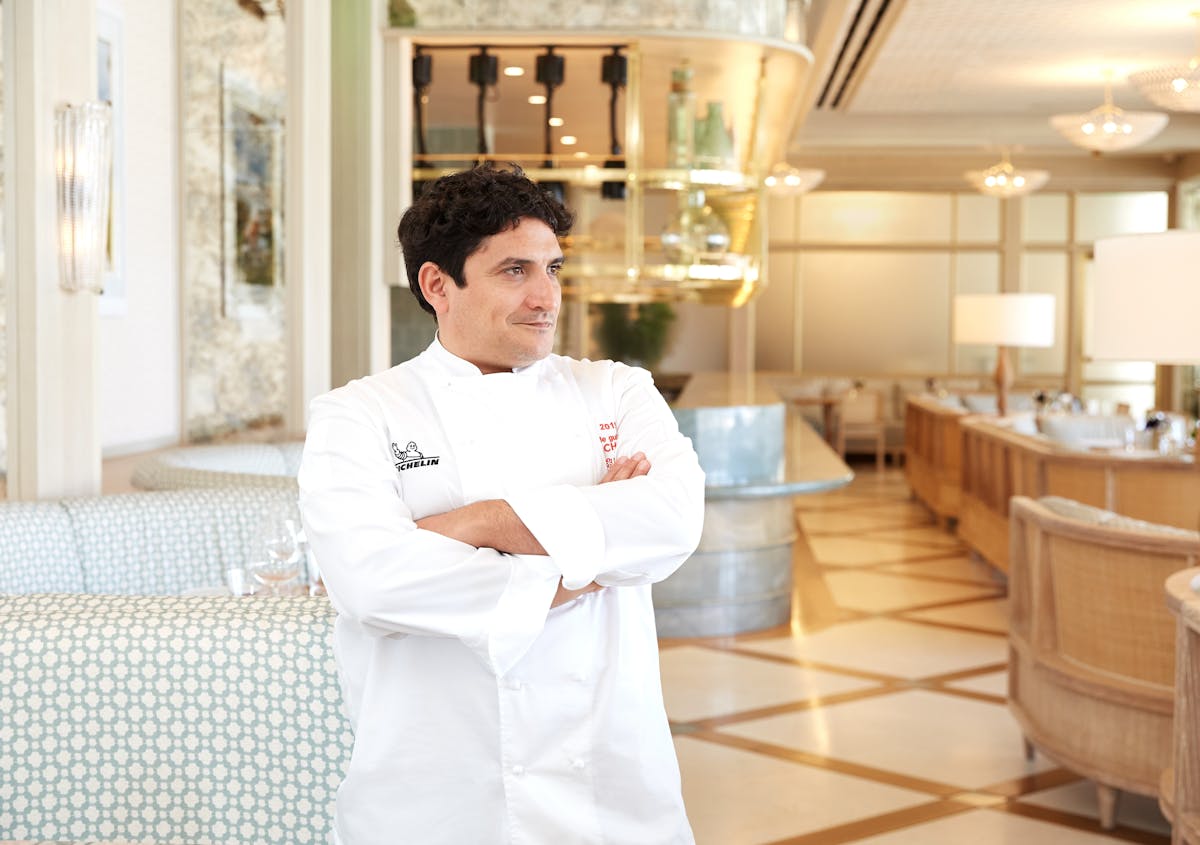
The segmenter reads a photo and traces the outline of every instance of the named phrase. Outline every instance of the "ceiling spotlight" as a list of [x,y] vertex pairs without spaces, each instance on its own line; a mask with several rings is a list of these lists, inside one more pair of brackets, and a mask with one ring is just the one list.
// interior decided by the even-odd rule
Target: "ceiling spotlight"
[[524,68],[517,66],[506,66],[503,70],[503,74],[508,77],[518,77],[523,76],[525,72]]
[[546,102],[546,97],[543,95],[532,95],[528,97],[528,103],[532,105],[544,105]]
[[568,146],[574,145],[578,142],[576,136],[570,135],[562,135],[559,140],[561,144]]
[[556,127],[560,127],[564,125],[564,120],[560,117],[550,117],[547,122],[549,126]]

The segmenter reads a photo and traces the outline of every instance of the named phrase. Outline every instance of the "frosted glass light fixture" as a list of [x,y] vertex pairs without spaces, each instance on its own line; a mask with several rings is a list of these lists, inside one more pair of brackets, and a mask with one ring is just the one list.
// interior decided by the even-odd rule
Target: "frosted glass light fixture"
[[824,170],[818,169],[803,169],[790,166],[785,162],[781,162],[773,167],[770,173],[763,180],[763,185],[773,194],[782,196],[803,194],[816,188],[823,180],[826,174]]
[[1049,172],[1044,170],[1018,170],[1012,165],[1006,152],[1000,162],[982,171],[969,171],[964,174],[965,179],[982,193],[995,197],[1006,198],[1026,195],[1043,187],[1049,179]]
[[77,106],[61,105],[55,115],[56,170],[59,249],[60,287],[72,292],[84,290],[99,293],[106,262],[109,227],[112,150],[111,108],[107,103],[87,102]]
[[1115,106],[1112,97],[1111,80],[1106,80],[1103,104],[1088,112],[1080,114],[1058,114],[1050,118],[1051,126],[1070,142],[1083,148],[1103,152],[1116,151],[1135,147],[1150,140],[1161,132],[1170,118],[1163,112],[1125,111]]
[[995,294],[959,294],[954,299],[954,340],[956,344],[996,345],[998,349],[995,376],[998,412],[1003,417],[1007,412],[1007,394],[1013,381],[1008,361],[1007,347],[1051,347],[1055,342],[1055,298],[1052,294],[1029,293],[999,293]]
[[1130,82],[1148,99],[1156,105],[1171,111],[1200,112],[1200,12],[1193,12],[1191,16],[1197,22],[1197,54],[1187,62],[1163,66],[1133,73],[1129,77]]

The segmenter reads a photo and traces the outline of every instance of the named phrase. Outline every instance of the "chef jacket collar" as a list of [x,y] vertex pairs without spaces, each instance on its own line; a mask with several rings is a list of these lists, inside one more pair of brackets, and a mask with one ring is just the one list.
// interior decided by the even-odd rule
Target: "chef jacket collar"
[[[441,371],[452,380],[457,381],[461,379],[478,377],[482,375],[480,369],[474,364],[459,357],[448,350],[441,344],[439,336],[435,333],[435,337],[426,352]],[[518,381],[523,381],[527,378],[536,378],[540,372],[545,358],[526,366],[514,369],[512,375],[518,377]],[[503,380],[508,373],[497,373]]]

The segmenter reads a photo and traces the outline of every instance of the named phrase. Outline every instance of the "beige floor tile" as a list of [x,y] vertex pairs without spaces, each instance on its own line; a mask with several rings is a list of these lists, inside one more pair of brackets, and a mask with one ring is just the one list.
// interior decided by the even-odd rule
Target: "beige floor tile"
[[1002,697],[1007,697],[1007,671],[999,671],[945,683],[946,687]]
[[927,545],[913,545],[900,541],[883,539],[868,535],[855,537],[818,535],[804,537],[816,561],[824,565],[837,566],[860,566],[887,563],[898,563],[946,551],[932,548]]
[[675,738],[683,777],[683,795],[698,845],[757,845],[852,821],[863,816],[876,815],[927,802],[930,798],[924,794],[683,736]]
[[909,690],[824,707],[817,711],[800,711],[728,725],[720,730],[732,734],[969,789],[976,789],[1055,767],[1041,754],[1032,763],[1024,759],[1021,732],[1005,706],[924,690]]
[[994,596],[995,590],[983,585],[973,585],[915,579],[893,574],[856,571],[836,571],[826,574],[825,579],[836,602],[841,607],[868,612],[887,612],[937,603]]
[[1008,598],[992,598],[981,601],[965,603],[943,608],[936,608],[909,612],[904,614],[904,618],[910,618],[955,625],[960,625],[1006,633],[1008,629]]
[[1007,653],[1006,643],[1002,638],[933,628],[929,626],[888,619],[872,619],[836,625],[813,634],[748,641],[740,646],[745,649],[784,656],[799,658],[866,671],[912,679],[949,673],[1005,661]]
[[911,562],[900,562],[879,568],[884,571],[910,575],[945,578],[974,581],[1000,589],[1004,588],[1005,580],[998,571],[986,564],[966,554],[957,554],[946,559]]
[[918,543],[939,548],[946,547],[965,550],[966,546],[957,536],[939,527],[931,525],[918,525],[905,528],[880,530],[871,532],[870,536],[882,539],[902,539],[907,542]]
[[664,697],[668,717],[674,722],[685,722],[844,692],[877,686],[873,682],[834,673],[806,669],[769,660],[731,654],[693,646],[664,649],[660,658]]
[[976,810],[856,841],[856,845],[962,845],[967,842],[973,845],[1105,845],[1114,841],[1098,833],[1076,830],[1047,822],[990,810]]
[[[1023,796],[1021,802],[1060,810],[1093,819],[1099,818],[1094,784],[1089,781],[1080,781],[1068,785]],[[1158,807],[1156,798],[1127,793],[1122,793],[1118,801],[1117,822],[1121,825],[1162,834],[1170,836],[1170,826]]]
[[932,524],[928,512],[918,505],[901,503],[884,502],[876,505],[860,507],[849,510],[803,511],[798,514],[805,533],[845,532],[927,525]]

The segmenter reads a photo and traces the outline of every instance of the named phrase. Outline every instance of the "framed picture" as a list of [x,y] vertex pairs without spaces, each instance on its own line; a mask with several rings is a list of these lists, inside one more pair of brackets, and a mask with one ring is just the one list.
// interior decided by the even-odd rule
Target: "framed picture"
[[97,84],[96,99],[110,104],[112,111],[112,167],[110,173],[110,208],[105,267],[103,277],[103,292],[99,299],[99,312],[103,315],[118,315],[126,312],[126,283],[124,269],[125,250],[124,245],[124,125],[123,23],[121,18],[111,10],[102,7],[97,9]]
[[223,67],[221,73],[222,260],[223,316],[234,318],[265,317],[273,304],[280,300],[277,289],[282,285],[283,275],[282,223],[283,127],[279,102],[261,93],[245,79]]

